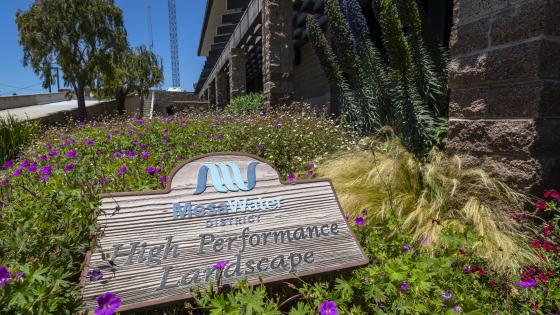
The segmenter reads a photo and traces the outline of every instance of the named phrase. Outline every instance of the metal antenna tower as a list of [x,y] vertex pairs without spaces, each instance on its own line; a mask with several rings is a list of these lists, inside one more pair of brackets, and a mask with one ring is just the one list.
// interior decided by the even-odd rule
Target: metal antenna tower
[[179,60],[178,51],[177,29],[176,16],[176,9],[175,0],[168,0],[169,24],[170,41],[171,53],[172,75],[172,83],[174,88],[180,88]]
[[151,6],[151,0],[146,0],[147,19],[147,23],[149,36],[149,46],[150,50],[153,50],[153,36],[152,25]]

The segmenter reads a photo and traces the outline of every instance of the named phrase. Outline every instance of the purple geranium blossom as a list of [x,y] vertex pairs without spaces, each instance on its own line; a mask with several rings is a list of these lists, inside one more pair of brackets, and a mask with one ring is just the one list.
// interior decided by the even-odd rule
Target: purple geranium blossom
[[278,127],[277,128],[281,126],[281,124],[279,120],[274,120],[273,123],[274,127]]
[[456,306],[452,309],[454,313],[460,313],[462,312],[462,308],[458,305]]
[[400,288],[400,290],[403,292],[407,292],[409,288],[409,285],[407,281],[405,280],[401,283]]
[[295,181],[296,175],[293,173],[289,173],[288,177],[289,181],[293,183]]
[[167,135],[168,133],[169,135],[169,130],[167,129],[166,128],[163,132],[163,134]]
[[3,165],[2,168],[5,169],[7,169],[13,166],[14,162],[13,160],[8,160],[10,161],[6,161]]
[[220,261],[216,263],[211,267],[215,270],[221,270],[225,269],[228,264],[229,266],[229,261]]
[[127,157],[132,158],[136,157],[138,155],[133,151],[127,151]]
[[365,222],[364,218],[362,217],[356,217],[354,221],[357,226],[362,227],[364,226]]
[[29,172],[32,173],[36,172],[37,168],[37,162],[33,162],[33,164],[32,162],[28,169]]
[[52,170],[53,166],[54,165],[50,164],[40,169],[39,172],[40,175],[50,175]]
[[135,119],[135,121],[138,125],[143,126],[144,124],[144,120],[140,119]]
[[117,151],[112,154],[117,158],[121,158],[124,157],[124,154],[121,152]]
[[91,146],[95,144],[93,140],[87,140],[86,143],[88,146]]
[[166,136],[167,137],[163,137],[162,140],[165,144],[166,143],[169,142],[169,138]]
[[87,276],[90,280],[91,281],[97,281],[102,279],[103,278],[103,274],[99,268],[94,268],[96,269],[88,270]]
[[148,166],[146,170],[146,174],[147,172],[148,174],[153,176],[154,175],[159,174],[161,170],[152,166]]
[[43,154],[44,155],[40,155],[42,156],[38,159],[41,161],[43,161],[47,160],[47,156]]
[[4,178],[1,182],[0,180],[0,187],[7,186],[9,184],[9,180],[8,178]]
[[94,311],[96,315],[110,315],[114,314],[121,305],[121,300],[112,292],[107,292],[97,297],[98,307]]
[[140,158],[145,159],[146,159],[150,156],[150,152],[146,151],[143,151],[141,155],[140,154]]
[[22,168],[28,168],[31,164],[29,160],[26,160],[22,162],[20,166]]
[[410,250],[410,246],[406,245],[403,246],[403,251],[406,252],[408,252]]
[[452,298],[452,292],[450,291],[443,291],[442,293],[442,297],[443,299],[448,301],[449,300]]
[[257,151],[263,151],[264,147],[262,144],[259,144],[257,147]]
[[9,272],[6,266],[2,266],[1,268],[0,266],[0,287],[10,283],[11,281],[10,273]]
[[362,216],[367,216],[368,215],[368,211],[365,209],[363,209],[362,212]]
[[103,152],[102,150],[97,150],[96,153],[96,155],[100,155],[104,153]]
[[128,167],[124,166],[120,168],[119,169],[115,175],[119,176],[120,175],[124,174],[126,172],[127,168]]
[[159,182],[162,186],[163,185],[165,184],[167,180],[167,176],[166,175],[162,176],[159,180]]
[[223,133],[218,133],[216,137],[218,140],[222,139],[223,137]]
[[69,164],[64,167],[64,171],[66,172],[70,172],[74,167],[74,165],[75,164],[71,163]]
[[17,177],[21,175],[23,171],[23,168],[19,167],[21,168],[18,168],[14,171],[12,175],[13,177]]
[[313,172],[312,171],[308,171],[307,173],[307,177],[313,177]]
[[517,283],[516,285],[520,287],[532,287],[537,285],[537,281],[533,278],[527,280],[523,280]]
[[463,269],[464,274],[465,273],[468,273],[470,270],[469,266],[465,266]]
[[69,158],[73,158],[75,157],[77,153],[77,149],[74,149],[72,150],[68,152],[67,151],[66,157]]
[[51,151],[48,153],[49,157],[56,157],[57,156],[57,152],[55,151]]
[[321,315],[336,315],[338,314],[336,302],[328,300],[324,300],[324,302],[320,305],[318,310]]

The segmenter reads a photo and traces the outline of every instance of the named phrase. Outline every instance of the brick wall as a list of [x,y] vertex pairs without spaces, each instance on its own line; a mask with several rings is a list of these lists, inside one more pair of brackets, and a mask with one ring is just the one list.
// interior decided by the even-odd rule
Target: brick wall
[[515,186],[527,191],[535,192],[545,187],[560,186],[560,84],[560,0],[455,0],[453,29],[450,44],[452,59],[449,83],[451,90],[450,99],[449,152],[461,155],[469,165],[481,165]]
[[[193,92],[174,92],[158,90],[159,91],[155,91],[154,108],[154,113],[158,113],[165,114],[168,106],[173,106],[173,102],[178,101],[198,101],[198,95]],[[151,96],[147,97],[147,102],[151,102]]]
[[330,96],[330,90],[328,81],[324,73],[317,57],[310,43],[307,43],[301,47],[301,63],[295,66],[294,71],[294,83],[295,95],[294,99],[297,101],[304,101],[316,106],[321,106],[328,107]]

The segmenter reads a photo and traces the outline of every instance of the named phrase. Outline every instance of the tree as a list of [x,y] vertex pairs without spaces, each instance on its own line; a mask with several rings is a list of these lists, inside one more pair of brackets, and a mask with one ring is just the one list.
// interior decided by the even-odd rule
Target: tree
[[123,115],[125,111],[125,103],[126,97],[132,93],[138,94],[141,99],[141,108],[143,108],[143,96],[147,94],[150,88],[163,82],[163,72],[161,59],[143,45],[136,48],[127,49],[118,54],[113,54],[112,59],[110,64],[111,70],[104,72],[100,79],[96,81],[96,92],[99,96],[106,97],[115,98],[119,115]]
[[27,11],[20,11],[16,13],[16,22],[19,32],[19,43],[23,46],[24,54],[24,65],[30,65],[33,69],[43,80],[43,87],[49,87],[53,79],[51,65],[54,61],[62,68],[64,84],[72,86],[76,94],[78,102],[78,113],[81,121],[87,119],[85,103],[85,90],[101,73],[110,69],[109,63],[113,54],[123,50],[127,47],[126,32],[123,26],[122,10],[114,5],[113,0],[36,0]]

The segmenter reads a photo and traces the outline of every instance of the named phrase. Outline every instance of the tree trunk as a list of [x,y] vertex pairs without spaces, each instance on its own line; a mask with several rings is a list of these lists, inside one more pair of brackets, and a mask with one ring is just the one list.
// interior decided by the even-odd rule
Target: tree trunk
[[84,85],[79,83],[76,90],[76,94],[78,103],[78,117],[80,121],[81,122],[85,122],[87,119],[87,114],[85,102],[85,92]]
[[140,92],[140,117],[142,118],[144,115],[144,101],[143,94],[144,93]]
[[128,94],[121,89],[120,89],[116,91],[115,99],[117,107],[118,115],[122,116],[123,115],[125,114],[125,108],[126,94]]

